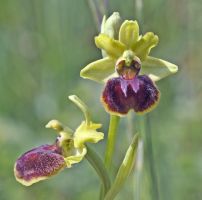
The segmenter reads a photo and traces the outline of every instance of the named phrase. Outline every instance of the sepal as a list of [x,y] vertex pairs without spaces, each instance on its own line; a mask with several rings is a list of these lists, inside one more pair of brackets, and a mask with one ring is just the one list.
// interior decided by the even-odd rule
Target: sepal
[[148,56],[144,62],[142,64],[142,68],[140,73],[142,74],[146,74],[154,81],[158,81],[168,76],[177,72],[178,70],[178,66],[174,64],[164,60],[157,58],[149,56]]
[[115,60],[109,57],[105,57],[105,58],[95,61],[89,64],[84,68],[81,70],[80,75],[83,79],[84,78],[96,81],[96,82],[103,83],[106,78],[111,76],[115,71]]

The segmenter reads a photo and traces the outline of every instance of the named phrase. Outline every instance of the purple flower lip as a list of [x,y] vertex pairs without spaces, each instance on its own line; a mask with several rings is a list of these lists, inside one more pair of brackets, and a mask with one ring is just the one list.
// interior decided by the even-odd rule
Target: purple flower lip
[[20,157],[17,160],[15,164],[14,171],[17,182],[18,181],[24,185],[28,186],[33,184],[34,183],[48,178],[56,174],[66,166],[65,160],[61,154],[61,151],[59,147],[55,144],[53,145],[43,145],[33,149],[25,153]]
[[127,114],[132,108],[136,113],[143,113],[151,111],[157,104],[159,101],[160,97],[160,93],[156,86],[153,82],[149,77],[145,75],[140,75],[142,76],[136,76],[132,79],[126,80],[121,77],[109,79],[104,89],[101,100],[102,101],[107,112],[117,115],[123,115]]

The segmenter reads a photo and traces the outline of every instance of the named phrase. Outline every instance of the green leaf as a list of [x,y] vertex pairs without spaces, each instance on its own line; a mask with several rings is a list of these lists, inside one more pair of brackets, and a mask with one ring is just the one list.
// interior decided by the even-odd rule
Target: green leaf
[[137,133],[134,137],[132,142],[127,151],[125,155],[125,157],[120,167],[114,182],[111,188],[107,194],[106,195],[104,200],[113,200],[120,190],[124,184],[128,177],[134,165],[136,159],[136,155],[138,143],[138,138]]
[[159,40],[157,35],[153,35],[155,34],[151,32],[146,33],[144,36],[142,36],[138,41],[132,48],[132,49],[135,53],[136,56],[140,58],[141,61],[144,61],[149,54],[151,49],[157,45]]
[[139,36],[139,26],[137,22],[138,21],[131,21],[125,20],[123,24],[121,25],[119,35],[119,41],[126,45],[127,48],[129,49],[136,44],[137,41]]
[[112,75],[115,71],[115,59],[107,57],[93,62],[89,64],[84,68],[81,70],[80,75],[83,79],[84,78],[92,80],[99,82],[103,82],[106,78]]
[[88,146],[86,144],[87,152],[87,153],[85,157],[91,165],[95,170],[100,178],[101,182],[102,181],[104,192],[103,190],[104,194],[106,194],[106,193],[110,188],[111,183],[110,180],[109,175],[103,161],[102,160],[98,154],[92,149]]
[[161,59],[156,58],[148,56],[146,60],[142,63],[141,74],[146,74],[154,81],[158,81],[165,77],[175,73],[178,71],[178,66],[176,66],[176,65]]

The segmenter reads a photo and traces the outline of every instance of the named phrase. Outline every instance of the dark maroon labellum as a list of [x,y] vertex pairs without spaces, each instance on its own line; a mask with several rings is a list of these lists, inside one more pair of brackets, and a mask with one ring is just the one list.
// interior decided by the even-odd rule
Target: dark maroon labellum
[[66,166],[63,156],[60,154],[60,150],[57,145],[43,145],[29,151],[25,153],[16,161],[15,170],[15,175],[17,179],[25,184],[30,185],[33,183],[45,178],[51,176],[55,174],[63,168]]
[[149,77],[145,75],[141,75],[129,80],[126,80],[121,77],[109,79],[104,89],[102,97],[102,100],[107,111],[110,112],[121,115],[127,114],[129,110],[133,109],[134,111],[138,113],[149,112],[158,102],[160,97],[160,93],[156,86],[153,82]]

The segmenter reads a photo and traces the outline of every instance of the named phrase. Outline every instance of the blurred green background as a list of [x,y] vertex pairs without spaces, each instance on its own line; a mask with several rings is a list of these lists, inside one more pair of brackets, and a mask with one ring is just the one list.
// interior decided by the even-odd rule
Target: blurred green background
[[[18,156],[24,152],[39,145],[53,142],[55,138],[55,132],[43,128],[50,119],[58,119],[73,128],[77,127],[83,118],[80,112],[67,98],[69,94],[75,94],[82,98],[90,107],[94,120],[103,123],[103,132],[107,132],[109,117],[104,111],[99,99],[103,87],[90,81],[81,79],[79,75],[80,70],[88,63],[100,57],[100,51],[95,47],[93,37],[98,33],[89,1],[85,0],[0,0],[0,149],[0,200],[23,200],[28,199],[33,200],[54,199],[67,200],[82,200],[97,199],[99,188],[99,181],[91,167],[85,161],[63,172],[47,181],[41,182],[30,187],[25,187],[15,181],[13,174],[13,165]],[[96,0],[102,10],[109,14],[115,11],[119,11],[123,19],[139,19],[142,32],[153,31],[159,36],[160,40],[159,46],[152,51],[152,55],[168,60],[179,65],[179,73],[159,82],[158,85],[162,94],[160,105],[150,114],[155,165],[159,190],[160,200],[195,200],[201,199],[202,193],[202,95],[202,52],[201,48],[202,44],[202,17],[201,13],[202,5],[200,1],[180,0],[135,0],[116,0],[102,1]],[[119,157],[114,160],[114,166],[118,166],[129,143],[127,128],[127,121],[124,117],[121,122],[116,153]],[[133,199],[134,185],[129,182],[117,199]],[[103,156],[105,140],[96,146],[98,152]],[[147,194],[143,184],[141,191]]]

